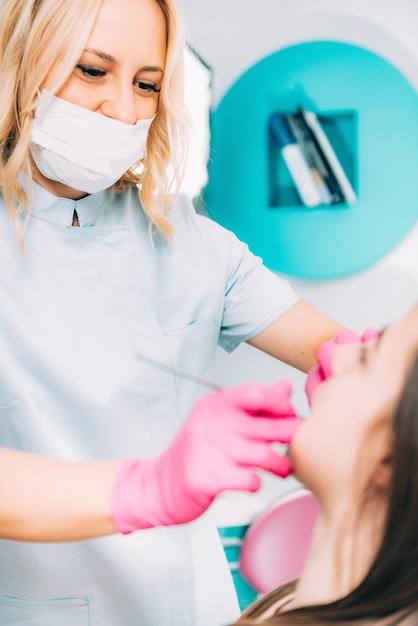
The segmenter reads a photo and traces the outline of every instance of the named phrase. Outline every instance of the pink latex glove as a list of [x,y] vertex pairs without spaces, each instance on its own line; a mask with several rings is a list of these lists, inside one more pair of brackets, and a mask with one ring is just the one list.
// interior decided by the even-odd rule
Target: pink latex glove
[[169,447],[157,458],[149,460],[132,459],[124,462],[116,479],[111,496],[111,513],[119,531],[125,534],[138,529],[184,523],[194,520],[207,509],[217,495],[224,490],[245,490],[253,492],[259,489],[261,481],[254,468],[266,470],[283,477],[289,475],[292,469],[288,459],[278,454],[271,446],[272,441],[289,444],[300,422],[290,402],[292,387],[287,381],[282,381],[271,387],[259,384],[251,384],[238,388],[219,391],[204,397],[197,402],[190,415]]
[[311,369],[308,373],[305,385],[305,391],[308,398],[309,404],[311,404],[312,398],[318,386],[325,380],[332,376],[332,355],[335,346],[354,343],[374,341],[378,338],[380,332],[373,328],[369,328],[364,331],[361,337],[351,330],[343,328],[337,334],[334,342],[328,341],[320,345],[317,356],[318,365]]

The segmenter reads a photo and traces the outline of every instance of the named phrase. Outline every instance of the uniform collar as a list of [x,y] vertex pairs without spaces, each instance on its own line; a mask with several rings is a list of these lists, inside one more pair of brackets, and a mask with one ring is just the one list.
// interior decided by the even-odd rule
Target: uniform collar
[[[80,227],[94,226],[98,215],[103,211],[109,192],[108,190],[101,191],[84,197],[79,200],[73,200],[55,196],[35,182],[33,182],[33,200],[31,214],[35,217],[54,224],[68,227],[72,226],[74,211],[76,211],[79,221]],[[21,181],[27,193],[29,188],[27,175]]]

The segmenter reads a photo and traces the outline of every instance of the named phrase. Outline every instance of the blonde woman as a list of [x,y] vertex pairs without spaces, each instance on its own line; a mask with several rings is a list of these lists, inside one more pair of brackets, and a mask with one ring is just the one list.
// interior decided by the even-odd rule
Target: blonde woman
[[[243,389],[237,395],[220,392],[214,401],[197,400],[206,390],[197,384],[146,363],[138,355],[211,378],[217,343],[230,352],[243,340],[306,372],[313,366],[318,344],[334,337],[340,326],[296,296],[289,284],[266,269],[235,236],[212,221],[196,215],[189,200],[175,194],[182,173],[185,115],[182,99],[182,34],[174,0],[4,0],[0,13],[0,139],[2,159],[0,166],[0,445],[69,462],[91,462],[132,457],[123,467],[112,497],[112,516],[121,535],[81,543],[40,545],[3,542],[0,549],[0,624],[37,621],[44,626],[168,624],[217,626],[237,618],[238,606],[226,559],[210,516],[185,524],[204,511],[216,492],[228,485],[254,489],[258,479],[234,472],[242,462],[284,475],[290,470],[285,461],[271,452],[267,441],[290,438],[286,417],[290,412],[286,386],[276,389],[274,403],[268,390]],[[175,462],[212,436],[214,429],[218,448],[214,454],[194,455],[201,477],[210,477],[209,489],[203,479],[197,486],[189,509],[189,484]],[[266,407],[276,417],[274,433],[249,418]],[[222,478],[223,461],[232,449],[240,451],[232,461],[232,480]],[[190,413],[192,425],[178,445],[176,434]],[[167,164],[173,164],[174,180],[166,180]],[[253,442],[249,450],[245,447],[249,432]],[[259,443],[258,428],[266,429]]]

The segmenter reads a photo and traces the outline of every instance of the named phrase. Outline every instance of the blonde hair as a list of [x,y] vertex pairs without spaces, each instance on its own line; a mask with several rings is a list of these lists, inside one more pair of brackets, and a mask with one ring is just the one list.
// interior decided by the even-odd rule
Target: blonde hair
[[[2,87],[0,97],[0,187],[20,243],[23,248],[24,227],[30,214],[32,195],[32,182],[29,146],[33,116],[39,102],[39,89],[49,75],[57,59],[62,59],[62,67],[48,90],[55,93],[62,87],[78,62],[101,6],[103,0],[4,0],[0,12],[0,83]],[[153,225],[168,237],[172,235],[172,227],[167,217],[169,206],[169,194],[178,190],[184,170],[187,150],[187,129],[188,119],[183,98],[183,60],[184,38],[178,12],[173,0],[156,0],[164,15],[167,27],[167,52],[165,72],[156,115],[150,129],[145,157],[124,174],[115,187],[118,192],[126,185],[137,186],[143,208]],[[29,194],[25,192],[18,175],[23,171],[27,174],[29,181]],[[170,181],[166,170],[171,162],[173,174]],[[18,216],[25,213],[26,217],[23,226]]]

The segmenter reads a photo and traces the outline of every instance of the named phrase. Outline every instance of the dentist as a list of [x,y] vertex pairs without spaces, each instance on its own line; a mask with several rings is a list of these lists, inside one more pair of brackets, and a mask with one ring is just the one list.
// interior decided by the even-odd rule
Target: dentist
[[[107,519],[107,531],[117,528],[121,533],[93,540],[43,544],[4,541],[0,543],[0,624],[38,622],[45,626],[95,625],[214,626],[234,621],[239,613],[233,583],[217,530],[209,514],[198,517],[222,488],[256,489],[259,483],[251,468],[260,467],[284,476],[290,471],[284,460],[271,452],[270,441],[289,441],[296,424],[287,385],[270,388],[256,385],[203,397],[203,388],[138,360],[138,354],[211,378],[217,344],[230,352],[244,341],[305,372],[315,364],[318,344],[333,339],[341,326],[299,298],[288,283],[268,270],[233,234],[207,218],[196,215],[189,199],[176,193],[183,165],[182,152],[187,119],[182,94],[182,29],[173,0],[4,0],[0,10],[0,145],[0,446],[73,464],[81,495],[87,484],[75,464],[101,463],[106,459],[129,459],[110,468],[112,520]],[[62,495],[63,514],[75,508],[77,489],[66,487]],[[106,507],[108,490],[103,485],[97,493]],[[86,526],[84,538],[96,534]],[[167,181],[168,164],[175,177]]]

